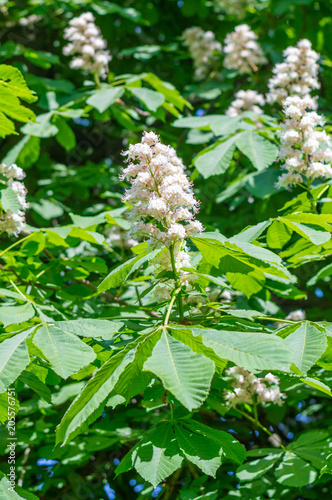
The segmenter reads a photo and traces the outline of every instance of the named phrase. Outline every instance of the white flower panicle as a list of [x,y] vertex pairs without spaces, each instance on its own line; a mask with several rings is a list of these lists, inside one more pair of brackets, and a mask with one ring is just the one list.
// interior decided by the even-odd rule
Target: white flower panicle
[[246,23],[235,27],[234,31],[226,36],[225,41],[224,51],[226,55],[224,61],[224,66],[229,69],[236,69],[240,74],[249,73],[253,71],[257,71],[258,67],[266,63],[267,61],[264,55],[261,47],[257,42],[258,37]]
[[220,10],[224,12],[230,16],[236,16],[239,20],[245,18],[247,11],[247,9],[255,7],[256,0],[214,0],[213,4],[216,10]]
[[263,113],[261,107],[265,105],[265,100],[262,94],[260,94],[256,91],[250,90],[239,90],[235,95],[235,99],[227,110],[225,115],[233,116],[237,116],[246,111],[251,111],[258,115]]
[[289,47],[283,52],[284,62],[277,64],[273,70],[274,75],[268,83],[269,91],[267,95],[267,101],[270,103],[282,103],[284,99],[290,96],[296,95],[300,97],[304,97],[308,95],[314,90],[320,88],[318,77],[319,66],[317,62],[320,56],[318,53],[312,50],[312,46],[309,40],[304,39],[299,41],[295,47]]
[[260,403],[270,402],[278,405],[282,405],[286,395],[280,392],[279,383],[279,378],[270,373],[268,373],[265,377],[259,378],[254,375],[250,372],[240,367],[233,367],[227,370],[226,369],[226,374],[234,380],[230,383],[234,391],[235,392],[227,391],[225,397],[227,405],[232,406],[245,403],[252,404],[255,402]]
[[281,131],[281,147],[279,151],[279,158],[283,163],[282,167],[288,172],[280,176],[278,182],[279,187],[288,187],[301,183],[306,179],[310,182],[317,178],[323,178],[328,179],[332,178],[332,170],[331,166],[332,158],[332,146],[331,139],[324,130],[320,131],[315,130],[315,127],[324,125],[324,121],[323,117],[312,110],[316,109],[316,101],[308,95],[303,98],[296,96],[288,97],[284,102],[284,112],[286,116],[286,120]]
[[108,64],[111,60],[111,56],[106,49],[106,43],[101,34],[100,30],[95,24],[95,19],[92,13],[88,12],[74,18],[69,22],[69,26],[64,33],[64,38],[70,42],[62,49],[65,56],[75,56],[70,63],[70,67],[74,69],[82,69],[105,79],[108,69]]
[[287,320],[300,321],[304,321],[306,318],[306,314],[304,310],[302,309],[297,309],[299,310],[295,310],[289,313],[286,317]]
[[215,35],[210,31],[204,32],[199,26],[186,29],[183,33],[184,44],[188,47],[195,69],[195,79],[200,80],[205,79],[214,67],[219,58],[217,54],[222,52],[222,47],[220,43],[215,40]]
[[130,234],[134,237],[148,237],[154,245],[162,244],[169,247],[191,235],[203,230],[202,224],[194,218],[198,211],[199,205],[193,194],[192,185],[186,175],[182,161],[178,158],[174,149],[161,143],[158,136],[152,132],[144,132],[141,142],[130,146],[123,154],[128,156],[129,166],[123,170],[120,180],[128,179],[131,183],[131,187],[124,194],[123,201],[128,202],[134,207],[129,216],[132,224]]
[[0,164],[0,174],[5,178],[3,182],[16,193],[20,209],[15,213],[10,210],[4,211],[0,211],[0,232],[6,231],[8,235],[13,235],[17,236],[25,227],[25,211],[29,205],[26,200],[26,195],[27,191],[23,182],[19,182],[24,179],[25,175],[24,171],[21,168],[14,164],[8,166],[4,164]]

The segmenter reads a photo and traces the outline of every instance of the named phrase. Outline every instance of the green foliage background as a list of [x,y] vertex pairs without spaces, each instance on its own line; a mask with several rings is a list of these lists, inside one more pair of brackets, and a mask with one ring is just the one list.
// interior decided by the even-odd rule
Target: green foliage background
[[[110,499],[106,485],[115,490],[116,498],[151,498],[157,484],[162,486],[159,499],[322,499],[331,489],[331,406],[332,360],[331,262],[332,184],[316,182],[311,192],[276,190],[275,183],[280,171],[276,158],[281,107],[267,108],[259,127],[249,114],[232,121],[224,116],[237,90],[247,87],[265,94],[274,63],[282,61],[282,50],[307,37],[321,56],[319,110],[327,119],[326,132],[331,132],[332,1],[259,0],[242,21],[218,11],[206,0],[66,1],[0,1],[0,113],[1,157],[4,164],[16,163],[25,170],[30,206],[27,217],[29,233],[16,239],[1,235],[0,384],[0,498]],[[134,253],[123,243],[116,247],[104,235],[119,229],[124,240],[128,224],[121,196],[126,185],[117,178],[124,161],[120,151],[139,141],[143,130],[156,130],[165,144],[171,144],[186,164],[201,205],[199,216],[207,232],[189,243],[201,277],[196,290],[203,295],[206,285],[217,291],[230,286],[235,293],[230,305],[219,299],[180,326],[175,312],[170,327],[160,330],[156,313],[166,311],[146,296],[154,270],[150,267],[151,255],[143,244]],[[220,42],[241,22],[248,23],[257,34],[269,63],[248,77],[223,68],[222,59],[206,81],[194,83],[192,62],[181,38],[183,30],[194,25],[213,31]],[[107,81],[99,89],[88,75],[69,68],[68,58],[62,56],[63,32],[72,16],[91,10],[113,56]],[[222,395],[230,385],[224,371],[227,361],[259,373],[276,372],[288,397],[284,406],[258,406],[258,423],[251,407],[229,410]],[[7,386],[16,387],[17,472],[22,488],[9,495],[2,473],[8,475],[7,418]],[[291,311],[303,308],[308,321],[277,326]],[[268,433],[280,435],[284,448],[274,447]],[[130,479],[144,487],[136,492]],[[175,364],[181,383],[169,367]]]

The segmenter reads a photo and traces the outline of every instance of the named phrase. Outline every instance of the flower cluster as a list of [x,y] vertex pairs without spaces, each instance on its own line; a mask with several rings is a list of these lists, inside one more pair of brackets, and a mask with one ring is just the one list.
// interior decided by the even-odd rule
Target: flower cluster
[[25,225],[25,211],[29,206],[26,200],[26,189],[24,183],[19,181],[24,179],[25,175],[24,171],[19,167],[14,164],[8,166],[4,164],[0,164],[0,174],[5,178],[3,182],[15,192],[19,203],[19,209],[16,214],[10,210],[4,211],[0,211],[0,232],[5,231],[10,235],[14,235],[17,236],[23,229]]
[[124,152],[130,162],[127,168],[123,169],[121,180],[128,179],[131,183],[131,188],[124,193],[123,201],[128,202],[133,206],[130,216],[132,227],[130,233],[133,237],[149,237],[153,244],[163,244],[168,247],[203,229],[202,224],[194,218],[199,205],[193,194],[192,186],[184,171],[183,162],[178,158],[174,149],[161,143],[158,136],[152,132],[144,132],[141,142],[130,146],[128,151]]
[[299,310],[295,310],[289,313],[286,317],[287,320],[298,321],[304,321],[306,318],[306,314],[304,310],[302,309],[297,309]]
[[246,15],[247,9],[255,6],[257,0],[214,0],[213,3],[215,10],[219,11],[220,10],[224,12],[229,16],[235,16],[239,19],[243,19]]
[[303,98],[297,96],[287,97],[284,103],[284,112],[286,116],[286,120],[283,126],[281,134],[281,147],[279,151],[279,158],[283,163],[282,168],[288,171],[279,177],[278,184],[281,187],[287,187],[301,183],[306,179],[310,182],[316,178],[320,177],[328,179],[332,178],[332,169],[331,165],[332,159],[332,145],[331,140],[324,130],[320,131],[315,130],[316,125],[323,126],[324,122],[323,117],[319,115],[314,111],[307,111],[308,108],[312,110],[316,109],[316,101],[308,95]]
[[320,57],[318,53],[312,50],[311,42],[305,39],[299,41],[295,47],[289,47],[283,52],[284,62],[277,64],[273,70],[274,75],[268,83],[269,91],[267,95],[267,102],[272,103],[276,102],[281,103],[289,96],[296,95],[300,97],[304,97],[308,95],[315,89],[319,89],[320,85],[317,77],[319,69],[317,62]]
[[235,95],[236,99],[232,102],[230,106],[226,112],[227,115],[232,116],[236,116],[246,111],[251,111],[258,115],[263,113],[261,107],[265,105],[265,100],[262,94],[260,94],[256,91],[250,90],[239,90]]
[[195,80],[201,80],[207,77],[213,68],[218,59],[218,55],[217,54],[222,52],[222,47],[220,43],[215,40],[215,35],[210,31],[204,32],[199,26],[186,29],[183,33],[184,44],[188,47],[191,57],[192,57],[195,69]]
[[108,64],[111,60],[111,56],[106,49],[106,43],[101,34],[100,30],[95,24],[95,19],[92,13],[88,12],[72,19],[69,23],[69,27],[65,29],[64,38],[70,42],[63,48],[63,55],[68,56],[75,55],[69,66],[74,69],[82,69],[100,77],[105,78],[108,68]]
[[112,247],[123,248],[130,248],[140,243],[132,238],[127,238],[126,232],[118,227],[116,226],[111,228],[107,228],[105,231],[106,243]]
[[236,26],[234,31],[226,36],[225,41],[224,51],[226,55],[224,61],[224,66],[229,69],[234,69],[238,70],[240,74],[249,73],[258,70],[258,66],[264,65],[267,61],[264,55],[261,47],[257,42],[257,35],[251,30],[250,26],[244,24]]
[[286,395],[280,392],[279,383],[279,378],[270,373],[268,373],[265,377],[259,378],[254,375],[247,370],[236,366],[226,370],[226,374],[233,379],[231,383],[234,392],[228,391],[225,396],[226,404],[232,406],[245,403],[249,404],[253,404],[255,401],[259,403],[270,402],[278,405],[282,405]]

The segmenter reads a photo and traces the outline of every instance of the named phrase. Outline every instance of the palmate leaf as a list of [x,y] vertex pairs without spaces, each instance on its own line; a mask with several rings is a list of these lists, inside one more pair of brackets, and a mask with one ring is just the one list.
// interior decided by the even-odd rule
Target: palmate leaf
[[96,355],[92,348],[72,334],[63,330],[57,326],[44,324],[36,333],[33,338],[33,342],[41,351],[49,361],[54,371],[60,376],[65,379],[77,372],[95,360]]
[[300,235],[306,239],[310,240],[314,245],[318,245],[323,244],[330,240],[331,236],[331,232],[326,229],[320,229],[320,226],[309,224],[311,225],[293,221],[286,218],[280,218],[280,220],[292,230],[296,232]]
[[117,287],[118,285],[126,280],[130,274],[136,270],[142,265],[149,260],[153,259],[160,251],[162,250],[158,249],[153,251],[149,250],[146,251],[142,254],[140,254],[128,261],[115,268],[100,284],[98,287],[98,291],[101,292],[108,290],[108,289]]
[[194,161],[195,166],[205,179],[206,179],[214,175],[218,175],[226,171],[229,166],[233,156],[235,148],[235,144],[237,136],[234,136],[222,142],[220,141],[211,147],[207,148],[197,155]]
[[61,443],[65,444],[71,439],[78,435],[83,428],[85,428],[102,414],[106,402],[127,366],[135,360],[136,352],[141,343],[153,338],[153,334],[142,337],[131,343],[124,349],[120,352],[112,356],[95,374],[86,385],[83,390],[77,397],[67,411],[57,429],[56,440],[57,444]]
[[105,88],[98,90],[94,91],[92,95],[88,98],[86,102],[90,105],[96,109],[101,113],[102,113],[112,105],[116,102],[116,100],[122,96],[124,92],[124,88],[120,86],[118,87],[113,87]]
[[4,113],[0,111],[0,137],[3,138],[9,135],[13,134],[18,135],[15,129],[14,123],[6,117]]
[[175,434],[178,445],[187,460],[188,460],[200,468],[202,472],[211,476],[215,477],[216,472],[220,466],[222,461],[222,449],[220,443],[209,439],[202,435],[193,432],[185,427],[176,424],[175,429]]
[[124,327],[124,323],[120,321],[111,321],[99,319],[91,319],[81,318],[76,320],[62,321],[55,322],[55,326],[59,327],[63,331],[82,337],[101,338],[104,340],[109,340],[118,332]]
[[253,165],[257,170],[265,170],[268,166],[272,164],[276,157],[277,151],[277,147],[272,143],[268,140],[261,136],[253,130],[250,130],[239,134],[236,145],[243,154],[249,158]]
[[264,370],[274,370],[289,371],[290,366],[293,362],[294,354],[292,350],[280,337],[258,332],[241,332],[212,330],[214,329],[192,328],[193,335],[201,335],[203,344],[212,349],[220,358],[230,360],[238,366],[251,370],[257,369]]
[[6,211],[10,210],[12,212],[16,214],[20,208],[20,205],[17,194],[15,192],[11,187],[8,187],[0,191],[0,200],[3,210]]
[[[9,403],[10,400],[10,408],[11,410],[15,410],[15,414],[17,414],[20,405],[18,400],[16,399],[18,398],[8,398],[8,392],[3,392],[5,393],[0,393],[0,423],[5,424],[8,419],[8,415]],[[13,405],[13,401],[15,401],[15,405]]]
[[320,469],[324,464],[328,455],[332,450],[332,440],[328,432],[323,430],[314,430],[312,431],[306,432],[301,435],[293,442],[288,445],[288,449],[297,454],[301,458],[311,463],[316,468]]
[[134,467],[141,476],[155,487],[180,467],[183,461],[183,457],[176,440],[172,423],[168,422],[163,422],[153,427],[148,431],[143,439],[126,455],[116,470],[116,476]]
[[244,482],[251,481],[260,477],[275,466],[276,462],[281,458],[282,452],[281,454],[279,450],[275,453],[271,452],[265,457],[254,460],[246,463],[239,467],[236,472],[236,475],[239,480]]
[[26,344],[26,341],[33,331],[35,327],[29,330],[24,331],[10,338],[3,341],[0,345],[0,393],[4,392],[18,377],[29,363],[30,359],[28,352],[28,348]]
[[37,98],[34,93],[34,92],[29,89],[24,79],[22,73],[18,69],[8,65],[0,64],[0,90],[1,88],[5,89],[13,95],[18,97],[22,99],[27,102],[31,103],[37,100]]
[[305,486],[311,483],[315,480],[317,476],[317,472],[310,464],[293,453],[287,452],[284,456],[282,461],[279,465],[275,470],[275,476],[279,484],[285,486],[300,487]]
[[292,235],[293,231],[287,226],[280,221],[275,220],[268,229],[267,234],[267,243],[270,248],[277,249],[281,249],[290,239]]
[[305,376],[308,371],[323,354],[327,346],[327,341],[325,333],[314,325],[306,321],[297,328],[296,330],[286,337],[285,342],[294,352],[294,363]]
[[183,425],[188,429],[195,433],[205,437],[221,445],[223,456],[225,460],[232,461],[238,464],[242,464],[246,457],[246,450],[244,446],[236,439],[230,434],[226,432],[211,428],[194,420],[190,419],[191,420],[183,420]]
[[142,101],[147,108],[148,109],[154,112],[164,103],[165,99],[164,95],[158,92],[148,89],[141,87],[128,87],[131,93],[141,101]]
[[190,411],[200,406],[204,401],[208,395],[215,367],[213,361],[200,354],[193,352],[190,347],[174,339],[165,328],[151,355],[144,364],[143,370],[150,371],[160,378],[166,390],[168,390]]

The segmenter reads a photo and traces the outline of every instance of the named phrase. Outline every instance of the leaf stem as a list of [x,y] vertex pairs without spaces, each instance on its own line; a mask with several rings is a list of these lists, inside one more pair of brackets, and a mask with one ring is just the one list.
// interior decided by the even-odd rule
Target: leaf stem
[[175,276],[175,284],[178,289],[177,298],[178,306],[179,310],[180,320],[181,322],[183,319],[183,308],[181,294],[181,283],[175,261],[174,252],[174,245],[172,245],[169,249],[171,260],[172,270]]
[[[256,425],[260,428],[267,434],[271,437],[273,437],[273,433],[270,432],[266,427],[262,425],[258,419],[252,417],[245,412],[242,411],[237,408],[236,407],[236,411],[246,418],[246,419],[250,421]],[[279,441],[280,446],[284,451],[288,451],[284,445],[280,442]],[[257,413],[257,408],[256,411]]]

